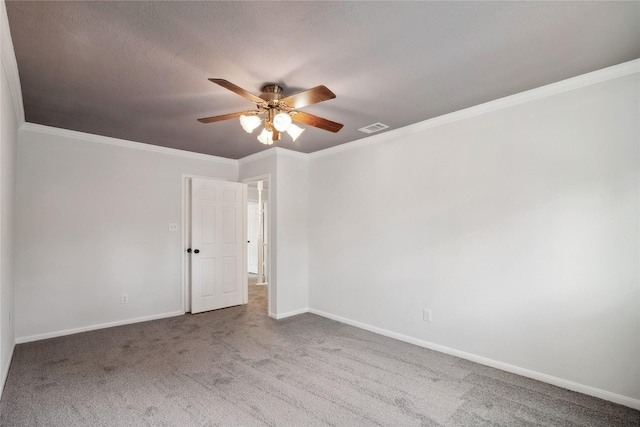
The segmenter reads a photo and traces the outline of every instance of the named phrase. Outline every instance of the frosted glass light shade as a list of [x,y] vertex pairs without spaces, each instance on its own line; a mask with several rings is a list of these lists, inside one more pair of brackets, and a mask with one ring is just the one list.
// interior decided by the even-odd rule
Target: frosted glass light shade
[[305,129],[299,127],[293,124],[292,124],[288,127],[287,132],[292,138],[294,142],[302,133]]
[[288,130],[288,129],[291,124],[292,120],[289,114],[281,112],[274,116],[273,123],[274,128],[280,132],[284,132]]
[[247,133],[252,133],[254,129],[261,125],[261,119],[257,116],[253,115],[251,116],[241,115],[239,119],[242,127]]
[[273,144],[273,132],[269,131],[265,128],[264,128],[259,136],[257,137],[258,141],[266,145],[270,145]]

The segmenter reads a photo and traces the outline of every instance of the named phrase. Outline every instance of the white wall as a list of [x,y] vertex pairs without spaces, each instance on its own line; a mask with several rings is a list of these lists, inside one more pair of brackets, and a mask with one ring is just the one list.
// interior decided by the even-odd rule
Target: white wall
[[278,244],[279,266],[278,285],[279,292],[278,307],[280,316],[306,311],[308,307],[308,281],[309,277],[308,262],[308,164],[307,158],[284,152],[288,154],[279,154],[277,161],[277,188],[278,214],[276,218],[278,234]]
[[0,394],[3,389],[10,365],[15,344],[15,309],[14,299],[15,277],[14,261],[15,257],[15,234],[14,230],[15,218],[16,172],[18,128],[24,121],[24,114],[17,66],[9,29],[4,0],[0,0],[0,56],[1,60],[0,69]]
[[[181,313],[181,236],[179,232],[168,232],[168,223],[181,223],[182,199],[181,191],[182,173],[236,180],[238,176],[237,162],[186,153],[171,154],[103,143],[85,134],[29,125],[19,131],[17,199],[16,292],[16,336],[21,341],[135,320]],[[121,304],[120,297],[125,292],[129,297],[129,304]]]
[[[309,167],[309,191],[314,201],[309,213],[310,307],[316,312],[509,365],[585,386],[582,390],[593,391],[638,405],[640,397],[639,166],[639,79],[637,73],[342,152],[312,155]],[[422,321],[423,308],[432,309],[433,323]]]
[[269,241],[270,259],[269,284],[269,315],[277,319],[308,311],[308,190],[307,186],[308,176],[307,156],[280,148],[274,148],[240,160],[240,181],[269,174],[271,178],[269,190],[269,215],[270,219]]
[[[3,59],[0,69],[0,105],[1,109],[0,124],[0,262],[0,393],[3,388],[13,352],[14,341],[14,253],[15,239],[14,235],[16,170],[17,128],[16,110],[11,97]],[[0,7],[4,9],[4,2]]]
[[269,253],[268,278],[268,316],[278,319],[278,253],[277,246],[278,242],[277,229],[277,222],[272,219],[277,218],[278,205],[277,202],[277,160],[276,149],[272,149],[244,158],[239,161],[239,176],[241,182],[257,177],[269,177],[270,181],[268,185],[270,199],[268,207],[268,249]]

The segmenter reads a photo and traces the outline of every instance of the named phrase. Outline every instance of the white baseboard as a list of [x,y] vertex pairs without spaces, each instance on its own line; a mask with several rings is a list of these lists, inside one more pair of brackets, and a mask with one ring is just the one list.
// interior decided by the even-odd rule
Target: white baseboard
[[290,312],[284,313],[269,313],[269,316],[277,320],[283,319],[289,317],[301,314],[308,313],[310,309],[306,308],[302,308],[304,309],[295,310]]
[[370,325],[357,321],[310,308],[308,312],[388,337],[433,350],[458,357],[488,366],[561,387],[567,389],[606,400],[626,406],[631,408],[640,410],[640,400],[599,389],[542,373],[462,351],[440,345]]
[[1,373],[0,384],[0,398],[2,395],[8,374],[11,364],[15,349],[16,342],[14,341],[12,344],[11,350],[9,358],[5,367],[4,366]]
[[84,332],[101,329],[148,321],[171,317],[185,315],[185,311],[173,311],[159,314],[105,323],[92,325],[89,326],[58,331],[16,338],[16,344],[24,343],[74,334]]

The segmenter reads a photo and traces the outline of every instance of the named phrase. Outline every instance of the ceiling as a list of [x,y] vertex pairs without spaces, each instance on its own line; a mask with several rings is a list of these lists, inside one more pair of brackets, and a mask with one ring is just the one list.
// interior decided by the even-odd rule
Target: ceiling
[[325,84],[337,97],[301,110],[344,124],[344,128],[336,134],[308,126],[295,143],[286,135],[274,145],[309,153],[369,136],[358,129],[380,121],[393,129],[640,57],[640,2],[262,2],[115,2],[5,1],[19,72],[27,122],[237,159],[269,148],[242,130],[237,119],[205,125],[195,119],[255,108],[251,102],[209,81],[208,77],[225,79],[259,96],[265,83],[276,83],[284,87],[286,95]]

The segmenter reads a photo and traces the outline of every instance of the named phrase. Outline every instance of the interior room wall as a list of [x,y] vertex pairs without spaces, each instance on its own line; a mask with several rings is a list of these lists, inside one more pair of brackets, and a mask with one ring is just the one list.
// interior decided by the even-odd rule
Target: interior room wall
[[[238,167],[236,161],[183,152],[140,149],[145,144],[125,143],[119,145],[99,142],[84,134],[30,125],[19,130],[16,237],[16,332],[19,342],[99,327],[177,314],[181,314],[181,232],[169,231],[169,223],[181,224],[182,202],[182,173],[238,181]],[[128,304],[121,303],[121,294],[128,294]]]
[[272,219],[270,223],[270,247],[271,269],[269,273],[269,316],[276,318],[282,318],[308,311],[308,156],[280,148],[275,148],[240,160],[240,180],[270,174],[271,180],[269,191],[269,214]]
[[[16,107],[13,103],[5,69],[5,62],[3,58],[0,68],[0,194],[0,354],[0,393],[4,385],[13,353],[14,343],[14,320],[15,316],[14,303],[14,287],[15,281],[14,258],[15,236],[14,231],[15,215],[16,161],[17,153],[18,125],[16,113]],[[0,7],[5,14],[3,2]]]
[[[278,192],[277,185],[278,180],[277,171],[277,149],[270,149],[270,150],[255,154],[244,158],[239,161],[239,178],[240,182],[244,182],[248,179],[270,176],[269,191],[269,214],[271,218],[276,218],[278,209],[277,196]],[[269,233],[269,285],[268,283],[269,301],[268,314],[270,317],[277,318],[278,308],[278,236],[277,229],[278,225],[275,220],[270,220],[268,227],[270,228]]]
[[274,216],[277,222],[278,236],[279,272],[278,279],[279,298],[278,303],[280,317],[306,312],[308,308],[308,280],[309,276],[308,265],[308,163],[306,156],[300,156],[292,152],[279,151],[277,161],[278,216]]
[[[639,174],[639,78],[637,73],[583,87],[352,149],[312,155],[309,166],[309,192],[314,196],[309,215],[309,253],[310,307],[314,312],[432,346],[537,374],[539,378],[580,386],[582,390],[638,406],[640,395]],[[422,321],[424,308],[432,311],[432,323]]]

